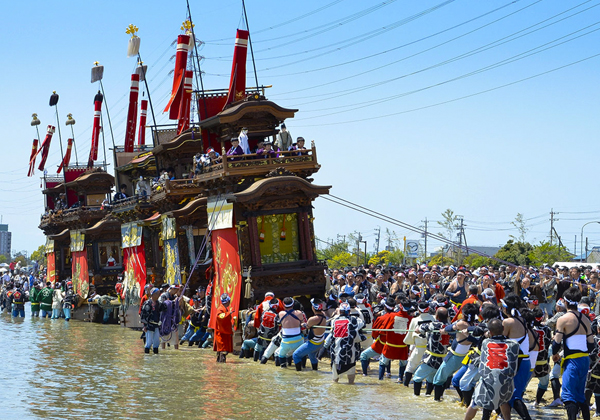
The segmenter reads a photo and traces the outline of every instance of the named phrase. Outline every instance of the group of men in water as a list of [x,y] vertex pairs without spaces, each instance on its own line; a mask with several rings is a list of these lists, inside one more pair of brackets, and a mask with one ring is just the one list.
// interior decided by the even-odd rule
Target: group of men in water
[[[318,370],[322,357],[329,355],[334,382],[344,374],[350,383],[354,383],[359,361],[362,374],[368,376],[373,360],[378,362],[377,376],[380,380],[391,377],[391,363],[398,360],[398,383],[408,387],[413,383],[414,395],[431,395],[438,402],[452,385],[467,408],[464,419],[472,419],[481,408],[485,420],[497,414],[508,420],[513,409],[522,419],[530,419],[529,409],[523,399],[528,384],[534,377],[539,381],[533,407],[539,407],[550,384],[552,391],[551,407],[564,406],[569,420],[575,420],[580,412],[583,419],[590,419],[591,395],[600,395],[600,361],[598,357],[599,335],[593,307],[594,286],[587,281],[594,270],[587,270],[585,275],[558,275],[553,268],[503,268],[509,272],[497,277],[487,266],[471,271],[464,267],[400,267],[394,271],[383,269],[356,268],[334,273],[331,277],[333,284],[323,300],[316,298],[310,300],[310,318],[299,300],[288,297],[279,300],[271,291],[245,318],[244,340],[240,356],[265,364],[273,357],[275,364],[282,367],[293,366],[301,372],[309,359],[312,370]],[[544,301],[556,302],[553,308],[541,307],[537,294],[551,279],[553,287],[546,289]],[[221,327],[232,332],[229,323]],[[595,416],[600,416],[599,403]],[[225,294],[220,301],[229,299]]]

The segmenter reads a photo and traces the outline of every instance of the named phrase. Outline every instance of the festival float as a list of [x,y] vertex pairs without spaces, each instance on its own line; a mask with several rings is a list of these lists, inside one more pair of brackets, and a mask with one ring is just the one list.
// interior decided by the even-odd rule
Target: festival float
[[[109,119],[102,116],[103,67],[96,63],[92,69],[92,81],[101,84],[95,98],[91,153],[87,165],[69,165],[70,148],[56,174],[42,177],[45,209],[40,226],[47,238],[48,278],[51,282],[72,279],[79,301],[74,318],[102,321],[101,312],[110,311],[110,321],[134,328],[140,327],[138,309],[145,284],[186,284],[186,295],[191,296],[200,287],[215,299],[225,292],[231,294],[235,321],[239,311],[260,301],[268,290],[279,296],[293,296],[302,300],[325,292],[325,265],[316,258],[312,203],[319,195],[328,193],[330,187],[315,185],[311,176],[320,169],[314,141],[303,150],[282,150],[265,156],[253,152],[261,141],[274,142],[283,122],[293,117],[298,110],[283,108],[265,97],[267,86],[246,87],[246,68],[249,31],[237,29],[229,88],[204,90],[197,81],[201,75],[191,17],[184,23],[178,36],[172,91],[164,110],[174,122],[169,125],[147,124],[148,104],[154,121],[154,109],[146,79],[147,67],[141,62],[139,30],[131,24],[127,31],[130,36],[128,54],[139,61],[132,76],[124,142],[112,148],[114,176],[108,173],[106,162],[98,163],[100,123]],[[50,126],[38,152],[36,143],[30,161],[30,176],[39,153],[45,163],[54,129]],[[246,154],[227,156],[233,138],[240,140]],[[126,198],[112,201],[111,190],[119,191],[123,185]],[[91,287],[102,298],[88,303]],[[199,165],[199,156],[210,157],[205,164]],[[208,156],[210,148],[217,153]]]

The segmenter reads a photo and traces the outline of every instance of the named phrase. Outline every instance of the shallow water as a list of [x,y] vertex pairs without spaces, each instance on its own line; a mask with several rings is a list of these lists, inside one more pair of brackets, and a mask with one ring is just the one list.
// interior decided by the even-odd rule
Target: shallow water
[[[185,345],[178,351],[168,348],[157,355],[145,355],[139,332],[113,325],[90,324],[78,321],[31,319],[28,306],[25,319],[13,319],[7,314],[0,315],[1,351],[4,362],[0,374],[0,419],[165,419],[169,418],[246,419],[350,419],[363,418],[386,419],[462,419],[465,411],[454,402],[454,393],[449,393],[445,402],[435,403],[429,398],[412,396],[412,391],[388,379],[380,382],[375,378],[358,376],[355,386],[333,383],[329,372],[322,370],[318,372],[276,368],[272,362],[265,366],[229,355],[227,364],[215,364],[213,350],[203,350]],[[320,363],[320,369],[326,369],[326,363]]]

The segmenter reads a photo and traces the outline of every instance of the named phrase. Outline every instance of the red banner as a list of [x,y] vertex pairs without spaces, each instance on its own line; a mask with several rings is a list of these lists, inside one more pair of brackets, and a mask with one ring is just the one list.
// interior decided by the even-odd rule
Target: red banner
[[233,326],[237,326],[238,313],[241,295],[241,284],[242,286],[240,259],[238,251],[238,241],[236,228],[229,228],[212,231],[212,236],[213,258],[215,269],[215,274],[213,284],[213,297],[209,327],[215,329],[217,307],[221,304],[220,298],[223,293],[227,293],[231,298],[230,308],[232,315]]
[[56,253],[52,252],[47,254],[47,280],[45,281],[49,281],[52,283],[54,283],[56,279],[55,262],[55,254]]
[[83,298],[87,298],[89,287],[89,274],[87,258],[87,250],[79,251],[72,252],[72,279],[74,292]]
[[131,296],[135,295],[137,298],[141,298],[144,293],[144,288],[146,284],[146,278],[147,274],[146,270],[145,249],[143,241],[141,245],[132,247],[124,248],[123,253],[124,258],[123,265],[125,269],[124,284],[124,289]]

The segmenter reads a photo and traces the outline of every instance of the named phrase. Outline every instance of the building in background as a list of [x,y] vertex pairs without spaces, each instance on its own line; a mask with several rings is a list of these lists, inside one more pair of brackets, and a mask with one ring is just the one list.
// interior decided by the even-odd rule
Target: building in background
[[10,261],[11,255],[11,238],[12,234],[8,230],[8,224],[0,224],[0,255],[5,255]]

